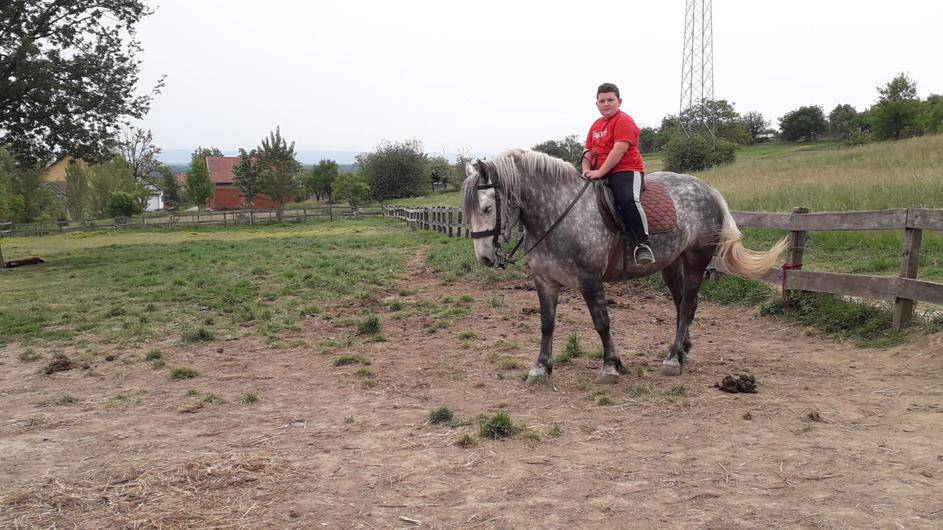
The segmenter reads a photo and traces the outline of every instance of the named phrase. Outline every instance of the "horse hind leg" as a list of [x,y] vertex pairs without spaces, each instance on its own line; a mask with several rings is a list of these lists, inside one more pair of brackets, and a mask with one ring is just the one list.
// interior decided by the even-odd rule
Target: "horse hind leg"
[[[663,363],[660,373],[667,376],[676,376],[681,374],[686,357],[686,353],[690,351],[691,345],[689,330],[698,306],[698,296],[704,273],[712,258],[713,254],[712,250],[704,250],[685,253],[681,257],[680,272],[669,273],[672,277],[673,282],[666,281],[672,291],[673,297],[677,300],[675,292],[680,282],[681,290],[680,303],[677,303],[677,324],[675,338]],[[672,288],[672,282],[676,287]]]
[[[672,297],[676,310],[676,330],[680,319],[680,311],[683,294],[683,264],[680,258],[661,271],[663,279],[668,287]],[[684,353],[688,353],[691,349],[692,343],[690,336],[690,328],[683,338],[682,345]]]
[[541,321],[541,340],[540,353],[535,363],[529,372],[526,381],[528,385],[544,381],[552,374],[553,367],[552,362],[552,341],[555,328],[556,311],[559,295],[560,285],[543,280],[539,276],[535,276],[535,284],[540,305]]
[[615,350],[610,331],[610,323],[603,285],[601,280],[600,279],[580,281],[580,289],[592,318],[596,330],[600,337],[603,347],[603,366],[596,378],[596,384],[615,384],[624,370],[620,359]]

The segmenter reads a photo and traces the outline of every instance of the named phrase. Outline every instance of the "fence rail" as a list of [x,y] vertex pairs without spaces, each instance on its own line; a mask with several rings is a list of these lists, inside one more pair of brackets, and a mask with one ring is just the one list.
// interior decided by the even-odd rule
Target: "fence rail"
[[[90,220],[84,223],[66,222],[33,223],[29,224],[0,223],[0,237],[27,236],[38,236],[79,231],[150,227],[171,227],[185,225],[206,225],[255,224],[279,221],[278,211],[274,209],[255,209],[251,210],[230,210],[176,213],[165,215]],[[361,208],[340,207],[329,205],[322,207],[283,210],[281,220],[306,222],[310,219],[328,220],[371,217],[379,217],[383,215],[383,209],[379,207]]]
[[[866,211],[813,213],[804,208],[797,208],[791,213],[731,212],[740,227],[785,229],[790,232],[788,268],[772,270],[760,280],[771,284],[784,285],[787,290],[813,291],[860,298],[894,301],[893,324],[895,329],[904,328],[912,322],[916,301],[943,305],[943,284],[917,280],[923,230],[943,231],[943,209],[929,209],[915,208]],[[809,231],[846,231],[850,230],[905,230],[905,238],[900,254],[901,262],[898,277],[891,277],[802,270],[804,251]],[[470,226],[463,220],[460,209],[443,207],[415,208],[384,206],[384,217],[403,220],[412,228],[432,230],[454,237],[469,237]],[[715,259],[713,265],[716,270],[727,273],[721,261]]]

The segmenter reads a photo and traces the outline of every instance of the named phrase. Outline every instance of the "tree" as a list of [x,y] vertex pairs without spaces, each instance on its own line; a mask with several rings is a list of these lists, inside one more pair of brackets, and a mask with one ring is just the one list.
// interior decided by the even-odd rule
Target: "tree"
[[713,120],[716,137],[728,140],[737,144],[747,144],[752,140],[742,119],[735,109],[734,104],[725,100],[705,100],[696,105],[684,110],[681,114],[680,121],[687,123]]
[[199,145],[191,154],[191,158],[197,157],[203,160],[208,157],[223,157],[224,155],[221,150],[215,147],[211,147],[205,148]]
[[838,104],[830,113],[828,117],[828,131],[830,136],[843,139],[850,138],[853,133],[858,132],[856,124],[858,116],[856,109],[852,106],[847,104]]
[[135,38],[136,27],[142,18],[152,13],[143,0],[15,0],[5,2],[0,11],[0,126],[0,145],[5,145],[25,168],[64,154],[91,161],[109,158],[114,141],[115,127],[121,121],[145,116],[151,102],[163,85],[162,78],[148,95],[136,95],[139,65],[137,54],[141,49]]
[[326,159],[322,159],[318,163],[306,177],[305,182],[305,187],[310,195],[314,195],[319,202],[323,198],[331,199],[332,195],[332,185],[338,175],[338,165],[334,160]]
[[920,117],[920,125],[923,130],[929,133],[938,133],[943,132],[943,96],[939,95],[931,94],[926,100],[923,111]]
[[742,121],[749,137],[749,143],[754,144],[757,137],[765,131],[769,123],[760,112],[750,111],[742,116]]
[[108,202],[112,194],[116,192],[125,192],[139,200],[142,195],[146,196],[147,192],[141,183],[135,182],[130,167],[121,157],[117,157],[112,160],[90,166],[89,182],[90,198],[90,210],[97,215],[106,215]]
[[254,161],[258,157],[256,151],[249,153],[240,148],[240,162],[233,169],[234,175],[233,184],[239,188],[248,206],[252,209],[256,200],[262,191],[263,184],[261,180],[261,176]]
[[283,205],[290,200],[296,198],[301,190],[301,179],[303,166],[295,159],[294,142],[289,143],[281,136],[279,127],[267,137],[262,139],[261,144],[252,153],[254,169],[258,174],[260,184],[259,190],[269,196],[276,204],[278,209],[277,214],[278,219],[282,220]]
[[332,200],[336,201],[341,200],[345,200],[349,203],[351,207],[357,208],[369,197],[370,189],[366,181],[360,176],[354,173],[340,173],[335,181],[332,191]]
[[398,142],[382,142],[374,152],[362,153],[357,156],[357,164],[361,169],[362,175],[369,184],[372,197],[380,201],[392,198],[422,196],[430,186],[430,177],[427,158],[419,141],[414,139]]
[[575,167],[579,169],[584,149],[584,144],[580,142],[577,135],[569,135],[560,141],[554,140],[548,140],[531,147],[535,151],[539,151],[571,163]]
[[180,186],[175,173],[171,168],[165,165],[161,164],[157,170],[161,175],[158,187],[163,191],[163,199],[165,208],[172,208],[180,206],[183,202],[181,194]]
[[733,162],[735,158],[736,144],[721,138],[711,139],[705,135],[697,134],[688,137],[682,134],[676,134],[665,146],[663,150],[664,169],[668,171],[679,172],[699,171],[723,164]]
[[446,187],[453,177],[453,167],[447,158],[443,156],[429,157],[430,179],[433,193],[437,187]]
[[91,193],[90,184],[92,171],[84,161],[79,160],[71,162],[67,169],[65,178],[66,182],[66,208],[70,218],[74,221],[84,223],[86,218],[86,213],[89,207]]
[[870,109],[870,125],[877,139],[899,139],[922,134],[923,131],[920,126],[920,115],[923,110],[923,105],[917,96],[916,84],[906,74],[902,73],[882,87],[877,87],[879,94],[879,102]]
[[111,193],[105,206],[105,214],[109,217],[130,217],[140,213],[143,209],[139,203],[137,197],[129,193],[121,191]]
[[190,201],[200,209],[204,208],[214,192],[214,185],[210,178],[205,157],[192,156],[190,167],[187,173],[186,184],[187,191]]
[[120,136],[116,142],[116,149],[118,153],[128,164],[132,172],[132,176],[136,181],[151,184],[151,175],[157,172],[162,165],[158,158],[162,150],[154,144],[152,131],[129,126],[121,127]]
[[16,167],[15,160],[9,152],[0,147],[0,222],[9,222],[13,217],[13,208],[14,198],[12,193],[11,176]]
[[893,79],[885,85],[877,88],[879,95],[879,104],[881,104],[898,101],[913,101],[918,100],[916,83],[912,80],[904,73],[900,73]]
[[779,120],[779,124],[782,138],[787,141],[808,140],[813,140],[819,135],[827,132],[827,125],[822,108],[819,106],[803,106],[795,110],[789,112]]

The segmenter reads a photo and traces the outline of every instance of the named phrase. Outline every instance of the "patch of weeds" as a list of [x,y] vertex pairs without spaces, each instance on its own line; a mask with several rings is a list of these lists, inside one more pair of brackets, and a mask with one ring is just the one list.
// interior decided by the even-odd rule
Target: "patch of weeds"
[[397,300],[393,301],[392,301],[387,304],[387,308],[391,311],[396,312],[403,310],[404,306],[404,305],[401,301]]
[[129,399],[126,395],[122,394],[117,394],[108,401],[112,404],[122,404],[126,403],[130,400]]
[[636,377],[641,378],[645,376],[647,372],[646,366],[642,365],[638,365],[633,368],[632,372]]
[[426,328],[428,333],[434,333],[439,330],[449,328],[452,324],[451,320],[443,319],[439,319],[434,322],[430,326]]
[[472,295],[465,294],[459,298],[459,302],[464,303],[470,303],[474,302],[474,297],[470,296]]
[[203,326],[197,326],[185,329],[182,334],[182,341],[187,344],[210,341],[215,338],[215,334],[210,330]]
[[19,354],[18,359],[24,362],[33,362],[38,360],[41,356],[39,353],[31,349],[27,349]]
[[521,346],[519,342],[515,340],[511,340],[501,339],[495,345],[496,348],[503,351],[517,351],[521,349]]
[[590,423],[580,424],[580,431],[586,434],[592,434],[598,431],[598,427],[595,425]]
[[761,314],[776,316],[785,320],[817,328],[834,337],[854,340],[857,345],[878,346],[887,346],[899,343],[904,339],[904,333],[893,331],[891,310],[885,305],[877,306],[866,303],[846,300],[840,297],[824,293],[790,291],[786,303],[780,298],[771,299],[762,309]]
[[181,380],[194,378],[199,376],[199,372],[195,369],[187,367],[177,367],[170,370],[170,378],[173,380]]
[[759,282],[745,279],[730,275],[723,274],[714,279],[709,279],[702,283],[700,293],[704,298],[717,303],[728,305],[736,304],[740,305],[753,306],[759,305],[767,301],[774,294],[774,290],[768,286]]
[[387,342],[387,338],[382,334],[377,334],[367,339],[367,342],[378,343],[380,343]]
[[647,399],[651,397],[653,393],[653,389],[650,385],[646,384],[637,384],[627,388],[626,393],[630,398],[638,400],[641,399]]
[[509,357],[504,357],[498,362],[497,367],[502,370],[514,370],[519,369],[523,367],[522,363],[517,358]]
[[239,401],[245,404],[250,404],[257,403],[260,399],[257,393],[253,392],[247,392],[242,394]]
[[449,304],[454,303],[454,299],[452,297],[447,295],[441,298],[440,302],[444,304]]
[[540,434],[537,430],[530,428],[523,428],[520,433],[519,437],[526,442],[535,443],[540,441]]
[[317,347],[322,350],[347,348],[353,345],[353,338],[350,336],[346,336],[342,339],[337,339],[331,338],[322,340],[318,342]]
[[346,424],[350,424],[354,423],[354,417],[351,415],[349,415],[344,418],[344,423]]
[[478,443],[475,437],[468,433],[464,433],[459,435],[455,442],[455,444],[461,447],[470,447]]
[[203,402],[213,404],[223,403],[224,401],[222,398],[214,393],[209,393],[204,397]]
[[457,334],[458,340],[466,341],[476,339],[478,338],[478,334],[473,331],[462,331]]
[[376,379],[371,378],[367,377],[369,378],[363,378],[360,385],[366,388],[371,388],[376,387],[377,383]]
[[677,385],[672,387],[664,392],[665,397],[670,401],[674,402],[682,399],[686,396],[687,392],[685,385]]
[[348,365],[353,364],[358,364],[369,365],[371,364],[368,358],[363,355],[359,354],[354,354],[350,355],[345,355],[336,357],[331,364],[336,367]]
[[588,358],[595,359],[601,359],[604,357],[604,353],[603,349],[599,349],[584,353]]
[[488,303],[490,307],[495,308],[501,307],[505,305],[505,300],[503,296],[495,295],[490,298]]
[[406,297],[414,295],[418,292],[417,291],[408,289],[400,289],[397,294],[400,296]]
[[548,430],[548,436],[556,438],[561,437],[564,433],[561,423],[553,423]]
[[321,314],[323,310],[319,306],[313,305],[309,305],[301,308],[298,312],[300,316],[305,317],[309,317]]
[[563,350],[563,354],[573,358],[583,355],[583,351],[580,344],[579,336],[574,333],[570,333],[566,338]]
[[186,392],[186,396],[190,397],[198,395],[200,393],[196,390],[194,389],[190,389]]
[[145,362],[151,363],[158,360],[163,360],[163,353],[159,350],[154,349],[150,351],[146,354],[144,358]]
[[432,410],[427,417],[427,421],[432,424],[450,424],[456,419],[452,410],[448,405],[444,405]]
[[821,415],[819,411],[815,409],[808,409],[803,413],[802,420],[810,422],[825,422]]
[[381,324],[377,315],[373,314],[369,314],[357,324],[357,335],[377,335],[381,330]]
[[753,418],[753,416],[751,412],[749,411],[747,411],[743,413],[741,417],[745,420],[752,420]]
[[74,397],[67,393],[62,396],[56,400],[56,404],[63,405],[69,405],[77,403],[79,401]]
[[354,374],[355,375],[362,378],[372,378],[375,374],[367,368],[363,367],[355,371]]
[[481,418],[479,425],[481,436],[496,439],[507,437],[513,437],[520,433],[522,429],[513,423],[507,412],[500,411],[490,416],[485,416]]
[[612,405],[612,399],[607,390],[596,390],[591,393],[591,399],[598,405],[603,406]]

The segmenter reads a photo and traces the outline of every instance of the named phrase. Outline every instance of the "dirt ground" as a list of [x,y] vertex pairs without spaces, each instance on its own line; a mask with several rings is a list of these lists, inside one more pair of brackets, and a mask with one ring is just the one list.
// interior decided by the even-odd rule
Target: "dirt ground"
[[[308,345],[278,349],[253,339],[221,340],[186,347],[173,340],[136,351],[116,351],[112,362],[99,357],[87,367],[46,375],[38,371],[45,362],[21,362],[22,345],[0,349],[0,527],[160,528],[563,528],[688,527],[943,528],[943,334],[920,336],[892,349],[869,349],[838,342],[794,326],[756,316],[755,310],[702,303],[693,330],[694,349],[686,373],[675,379],[656,375],[675,322],[671,300],[642,283],[609,288],[616,344],[629,371],[615,387],[600,387],[591,382],[601,361],[585,355],[557,368],[548,386],[526,387],[520,380],[536,356],[540,324],[536,296],[522,280],[484,288],[476,284],[439,285],[431,273],[420,268],[377,300],[324,307],[355,316],[367,305],[380,314],[385,343],[355,338],[352,346],[318,353],[316,343],[352,332],[315,316],[287,339]],[[426,424],[429,411],[445,403],[464,419],[505,409],[515,423],[528,428],[523,436],[500,440],[480,438],[476,424],[451,427]],[[578,293],[565,292],[560,305],[555,350],[561,352],[567,333],[579,334],[584,350],[596,350],[599,343]],[[415,311],[392,311],[381,302],[400,299],[405,305],[473,295],[475,311],[432,333],[427,329],[440,317]],[[141,359],[154,346],[165,352],[168,366],[196,367],[199,377],[172,382],[167,369],[153,370]],[[756,394],[727,394],[712,387],[726,374],[753,373],[759,386]],[[372,362],[368,377],[359,365],[332,366],[337,354],[364,353]],[[476,437],[472,446],[458,443],[465,432]],[[475,331],[475,339],[458,340],[461,331]],[[505,303],[495,308],[488,301],[496,293]],[[258,395],[258,402],[243,403],[246,392]],[[210,392],[224,401],[204,402]]]

